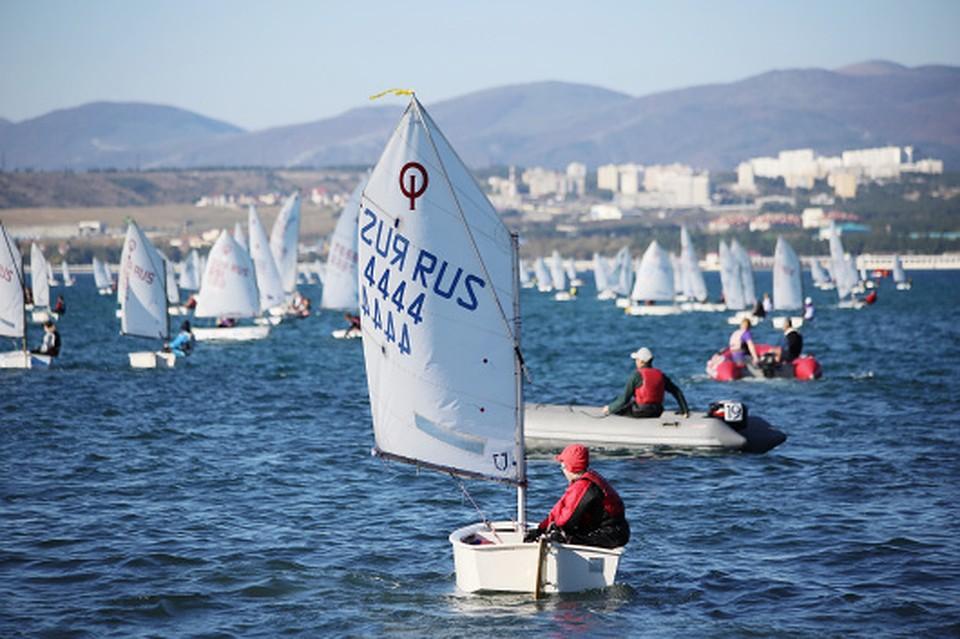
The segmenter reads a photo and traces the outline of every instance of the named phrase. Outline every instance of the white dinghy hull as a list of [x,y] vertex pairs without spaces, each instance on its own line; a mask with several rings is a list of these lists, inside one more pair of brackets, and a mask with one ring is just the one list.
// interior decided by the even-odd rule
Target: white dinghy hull
[[680,306],[672,305],[644,305],[631,305],[626,308],[625,313],[632,316],[663,316],[677,314],[681,312]]
[[763,453],[785,441],[786,436],[758,417],[749,416],[747,426],[737,430],[722,420],[701,414],[685,417],[668,412],[656,418],[636,418],[614,415],[603,416],[601,407],[565,405],[529,404],[525,406],[525,442],[528,451],[552,451],[561,449],[572,443],[581,443],[591,448],[614,450],[659,447],[694,449],[736,450]]
[[269,335],[270,329],[270,325],[257,325],[255,326],[215,327],[210,327],[192,328],[196,341],[246,341],[264,339]]
[[357,339],[362,337],[362,331],[355,329],[337,329],[331,332],[332,338],[339,339]]
[[37,354],[21,351],[12,351],[0,353],[0,368],[22,369],[35,368],[46,368],[50,366],[52,359],[50,356]]
[[610,587],[614,582],[623,548],[610,549],[548,542],[542,557],[539,543],[522,543],[522,534],[513,522],[493,522],[494,533],[482,522],[456,529],[449,537],[453,548],[457,588],[465,593],[486,592],[542,593],[550,594],[579,592]]
[[131,367],[152,369],[159,368],[175,368],[176,356],[174,353],[170,353],[159,351],[144,351],[142,352],[132,352],[128,354]]

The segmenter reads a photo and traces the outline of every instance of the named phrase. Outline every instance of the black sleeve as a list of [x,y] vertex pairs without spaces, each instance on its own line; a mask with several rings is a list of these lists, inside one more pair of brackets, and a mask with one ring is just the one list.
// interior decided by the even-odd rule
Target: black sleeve
[[679,387],[674,384],[668,376],[664,375],[665,390],[666,390],[677,400],[680,410],[684,413],[688,413],[689,409],[684,395]]
[[562,527],[567,533],[577,531],[592,523],[596,526],[602,520],[603,502],[603,492],[591,481],[590,486],[585,492],[567,523]]

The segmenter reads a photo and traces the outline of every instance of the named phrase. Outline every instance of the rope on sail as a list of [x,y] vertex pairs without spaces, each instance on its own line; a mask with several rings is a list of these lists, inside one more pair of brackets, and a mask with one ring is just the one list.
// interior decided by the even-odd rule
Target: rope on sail
[[503,543],[492,524],[470,494],[461,478],[451,473],[451,475],[457,482],[463,495],[470,503],[478,514],[482,523],[492,532],[498,543]]

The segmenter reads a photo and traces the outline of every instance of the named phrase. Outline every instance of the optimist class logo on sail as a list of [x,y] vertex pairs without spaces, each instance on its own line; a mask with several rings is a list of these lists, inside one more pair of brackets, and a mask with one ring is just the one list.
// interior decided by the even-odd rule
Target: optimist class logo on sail
[[360,305],[362,314],[371,319],[373,327],[384,335],[388,343],[394,343],[402,355],[410,355],[415,347],[411,340],[410,331],[424,320],[427,310],[437,303],[462,312],[475,312],[479,305],[478,291],[486,286],[486,281],[477,274],[469,272],[440,253],[421,248],[413,254],[410,240],[396,229],[396,225],[366,206],[361,215],[360,239],[362,256],[365,260],[361,274]]

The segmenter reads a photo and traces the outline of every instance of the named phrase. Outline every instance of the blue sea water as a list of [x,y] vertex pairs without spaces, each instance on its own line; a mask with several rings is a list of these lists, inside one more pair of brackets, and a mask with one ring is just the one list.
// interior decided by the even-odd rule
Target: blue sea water
[[[698,411],[717,398],[738,398],[790,435],[786,444],[764,455],[645,452],[598,457],[593,464],[623,495],[633,533],[615,588],[536,601],[527,596],[466,596],[456,593],[448,532],[478,517],[451,478],[370,457],[372,437],[360,342],[330,339],[343,320],[330,311],[276,328],[268,341],[239,345],[202,344],[190,360],[173,371],[131,371],[125,354],[151,344],[119,336],[113,298],[98,297],[88,276],[66,292],[68,312],[60,323],[65,355],[50,371],[0,371],[0,636],[7,637],[461,637],[465,636],[666,637],[960,636],[960,392],[959,275],[951,272],[914,273],[914,290],[899,293],[885,280],[876,306],[859,311],[832,309],[833,295],[814,291],[819,317],[804,331],[807,349],[821,359],[825,377],[813,383],[779,380],[722,384],[707,379],[703,365],[731,331],[723,314],[701,313],[662,318],[630,318],[584,291],[575,302],[557,303],[533,291],[522,291],[524,350],[532,379],[526,390],[528,401],[603,404],[619,393],[632,367],[629,352],[645,344]],[[530,460],[530,517],[542,517],[565,487],[556,463],[542,457]],[[500,486],[471,482],[467,486],[488,517],[512,517],[516,494]],[[760,273],[758,290],[770,290],[770,273]],[[776,338],[772,328],[760,328],[759,340]]]

